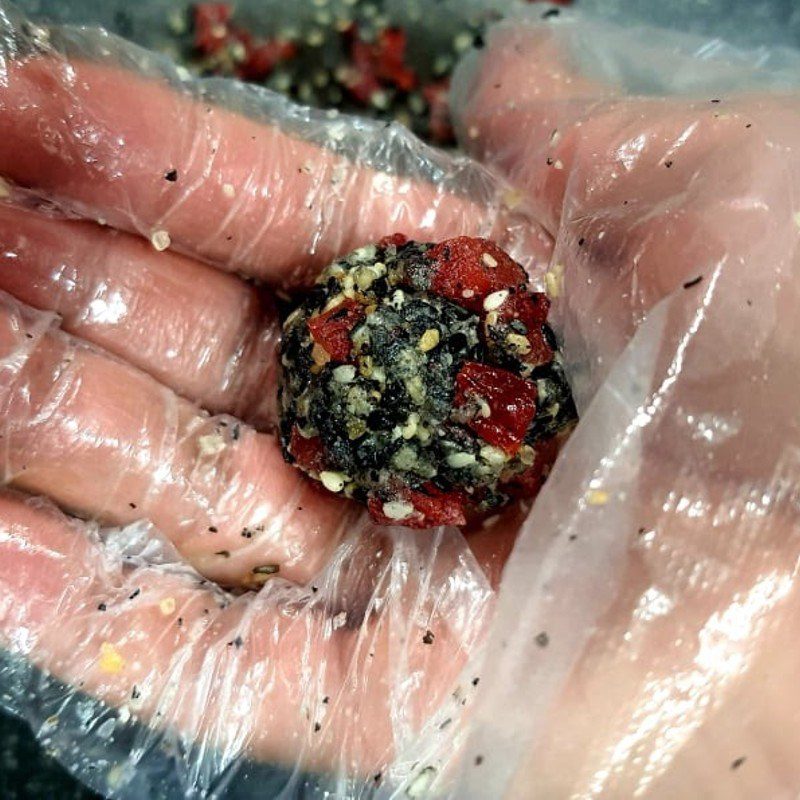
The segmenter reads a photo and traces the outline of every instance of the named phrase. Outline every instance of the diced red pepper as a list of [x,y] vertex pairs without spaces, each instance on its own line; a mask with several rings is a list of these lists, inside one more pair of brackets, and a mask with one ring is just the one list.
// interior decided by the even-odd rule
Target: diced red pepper
[[353,77],[347,84],[347,89],[356,100],[363,104],[369,103],[374,93],[382,88],[375,71],[372,46],[358,38],[357,29],[351,41],[350,54],[353,71]]
[[511,295],[498,310],[498,323],[507,323],[515,319],[520,320],[526,327],[528,331],[526,337],[530,345],[530,351],[519,356],[523,362],[536,366],[548,363],[553,359],[554,354],[544,335],[543,326],[546,321],[550,305],[550,301],[544,293],[517,292]]
[[213,3],[209,2],[196,4],[193,11],[194,31],[194,45],[204,55],[214,54],[224,47],[228,41],[229,33],[228,25],[232,12],[232,6],[227,3]]
[[416,511],[407,518],[402,520],[391,519],[383,513],[383,500],[373,496],[368,501],[368,509],[373,520],[379,524],[388,525],[402,525],[410,528],[421,529],[447,525],[461,526],[467,523],[464,509],[465,499],[459,492],[443,492],[429,485],[424,492],[403,488],[398,492],[397,499],[411,504]]
[[455,135],[451,120],[449,105],[449,95],[450,81],[448,77],[443,80],[429,83],[422,87],[422,94],[429,107],[429,117],[428,121],[429,135],[432,140],[440,144],[450,144],[455,142]]
[[295,424],[291,432],[289,451],[295,459],[298,466],[307,471],[319,472],[324,470],[324,451],[322,442],[319,437],[305,438]]
[[297,46],[291,41],[278,40],[254,41],[248,36],[246,40],[237,32],[239,39],[245,47],[246,56],[244,61],[237,66],[237,75],[244,80],[255,81],[262,81],[268,77],[279,63],[294,58],[297,53]]
[[493,242],[480,238],[461,236],[441,242],[427,251],[427,257],[433,262],[432,291],[451,300],[472,311],[480,313],[486,296],[493,292],[514,287],[524,287],[527,282],[527,276],[523,268]]
[[346,299],[334,307],[323,313],[311,318],[308,322],[309,331],[313,340],[328,353],[333,360],[340,361],[349,361],[352,345],[350,336],[351,330],[365,318],[365,311],[362,305],[355,300]]
[[516,498],[535,497],[541,489],[555,461],[562,444],[566,440],[566,436],[557,435],[548,439],[536,443],[534,463],[522,473],[503,484],[503,488]]
[[384,29],[379,33],[374,52],[377,73],[380,78],[403,91],[410,91],[416,85],[417,79],[415,71],[404,64],[407,41],[407,33],[400,27],[390,27]]
[[500,368],[476,362],[466,362],[456,376],[455,406],[460,407],[467,403],[471,397],[479,397],[485,400],[490,410],[489,417],[477,415],[466,424],[486,441],[510,454],[517,452],[536,414],[537,391],[535,384]]
[[384,87],[393,87],[405,92],[413,89],[417,82],[416,72],[404,63],[407,38],[405,31],[400,28],[386,28],[380,31],[374,43],[366,42],[360,38],[357,25],[353,24],[345,32],[345,36],[349,43],[350,59],[353,74],[346,84],[348,90],[355,99],[364,104],[369,103],[374,94]]
[[399,247],[405,244],[409,241],[408,237],[402,233],[396,232],[396,233],[388,235],[380,239],[378,243],[379,247],[387,247],[393,245]]

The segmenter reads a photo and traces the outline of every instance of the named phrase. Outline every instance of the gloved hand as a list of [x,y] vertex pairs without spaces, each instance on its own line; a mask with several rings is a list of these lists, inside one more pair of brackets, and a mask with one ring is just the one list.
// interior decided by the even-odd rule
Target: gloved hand
[[737,52],[720,45],[643,28],[619,29],[562,15],[541,20],[537,14],[493,28],[484,50],[460,67],[453,93],[463,141],[471,153],[504,173],[528,201],[555,244],[546,283],[557,296],[554,311],[583,418],[536,505],[505,572],[490,648],[501,664],[488,672],[461,790],[477,778],[472,760],[483,754],[481,778],[500,796],[558,798],[770,798],[795,796],[800,788],[796,758],[800,651],[794,633],[800,598],[797,576],[800,413],[796,397],[800,333],[800,214],[800,101],[796,92],[796,53]]
[[[274,433],[278,331],[271,294],[297,287],[334,256],[398,230],[426,242],[464,233],[491,236],[531,264],[547,255],[547,238],[503,201],[507,188],[470,160],[446,157],[422,146],[402,129],[298,109],[266,91],[222,81],[195,82],[164,60],[94,31],[44,30],[27,25],[3,6],[0,93],[0,351],[4,492],[0,497],[0,635],[4,647],[72,689],[41,718],[43,689],[7,702],[69,751],[95,752],[69,712],[94,697],[108,706],[81,713],[99,729],[107,716],[117,739],[129,722],[142,722],[140,750],[158,753],[176,736],[186,743],[185,763],[175,769],[181,794],[204,794],[230,785],[252,760],[321,772],[320,784],[373,789],[448,696],[488,620],[493,594],[488,578],[457,531],[384,533],[358,509],[316,488],[284,462]],[[105,793],[134,796],[156,792],[160,768],[128,753],[104,754],[105,763],[81,767],[82,777]],[[496,575],[504,549],[479,544],[475,550]],[[294,788],[307,779],[290,771],[277,779]],[[6,689],[18,692],[18,675],[7,665]]]
[[[114,708],[114,727],[142,720],[141,753],[175,740],[192,743],[179,784],[187,795],[226,791],[254,758],[320,772],[318,783],[345,796],[405,786],[413,797],[444,776],[465,733],[462,716],[478,693],[475,725],[456,796],[499,796],[507,784],[519,796],[770,796],[796,788],[790,721],[799,709],[783,690],[797,674],[797,651],[785,638],[794,607],[797,415],[790,394],[796,367],[793,186],[797,173],[790,146],[797,102],[787,97],[720,102],[625,98],[623,88],[583,77],[567,36],[534,24],[497,30],[480,65],[462,74],[461,129],[477,154],[510,174],[512,189],[472,165],[434,155],[400,133],[297,111],[261,92],[209,84],[204,97],[161,62],[89,33],[63,34],[65,58],[8,28],[0,95],[0,174],[68,212],[106,225],[62,219],[13,185],[1,219],[3,303],[3,445],[9,484],[121,529],[97,533],[44,503],[9,492],[2,499],[0,634],[6,647],[75,687],[47,718],[48,737],[86,693]],[[464,232],[489,234],[508,246],[556,293],[566,347],[585,416],[527,523],[506,574],[492,636],[493,582],[517,530],[513,510],[465,543],[460,533],[379,533],[347,506],[330,501],[283,466],[273,438],[236,420],[269,430],[275,318],[258,289],[204,262],[279,284],[296,283],[335,254],[395,230],[426,240]],[[147,764],[132,754],[95,771],[93,784],[118,796],[137,796]],[[163,536],[202,574],[227,584],[264,585],[259,594],[225,595],[182,565]],[[62,314],[65,334],[29,305]],[[298,794],[308,778],[286,776],[285,792]],[[82,732],[65,723],[60,740],[81,742]],[[541,225],[516,215],[530,202]],[[13,707],[35,715],[23,697]],[[222,416],[204,416],[190,400]]]

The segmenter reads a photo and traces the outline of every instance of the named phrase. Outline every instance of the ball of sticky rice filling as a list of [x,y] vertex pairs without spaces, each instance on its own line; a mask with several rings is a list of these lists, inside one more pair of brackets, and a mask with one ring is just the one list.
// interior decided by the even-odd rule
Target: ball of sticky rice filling
[[285,458],[332,492],[366,504],[375,522],[421,528],[463,524],[475,516],[487,514],[515,498],[534,495],[544,482],[560,447],[577,418],[553,332],[545,322],[550,304],[545,295],[531,290],[525,270],[492,242],[464,236],[436,244],[412,242],[397,234],[346,255],[329,265],[284,322],[282,343],[281,438]]

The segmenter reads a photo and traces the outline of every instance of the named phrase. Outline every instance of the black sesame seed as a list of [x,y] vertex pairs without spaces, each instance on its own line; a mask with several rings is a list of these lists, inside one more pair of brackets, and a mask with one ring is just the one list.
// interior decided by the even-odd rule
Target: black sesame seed
[[684,283],[683,286],[684,289],[689,289],[699,284],[703,280],[703,276],[701,275]]
[[535,640],[537,645],[543,648],[548,646],[549,642],[549,635],[543,631],[536,636]]
[[169,182],[176,182],[178,178],[178,173],[176,169],[171,169],[166,171],[164,175],[164,179]]

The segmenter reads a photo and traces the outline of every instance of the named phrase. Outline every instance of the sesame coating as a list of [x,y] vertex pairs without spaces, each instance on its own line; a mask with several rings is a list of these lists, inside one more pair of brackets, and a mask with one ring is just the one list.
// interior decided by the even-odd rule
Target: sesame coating
[[366,503],[377,522],[423,528],[444,524],[464,524],[470,516],[491,511],[515,496],[535,493],[545,478],[561,442],[577,417],[552,334],[546,323],[547,299],[528,289],[526,272],[495,245],[485,240],[462,237],[435,245],[410,242],[396,235],[357,250],[329,265],[284,323],[282,347],[281,436],[285,457],[332,492]]

